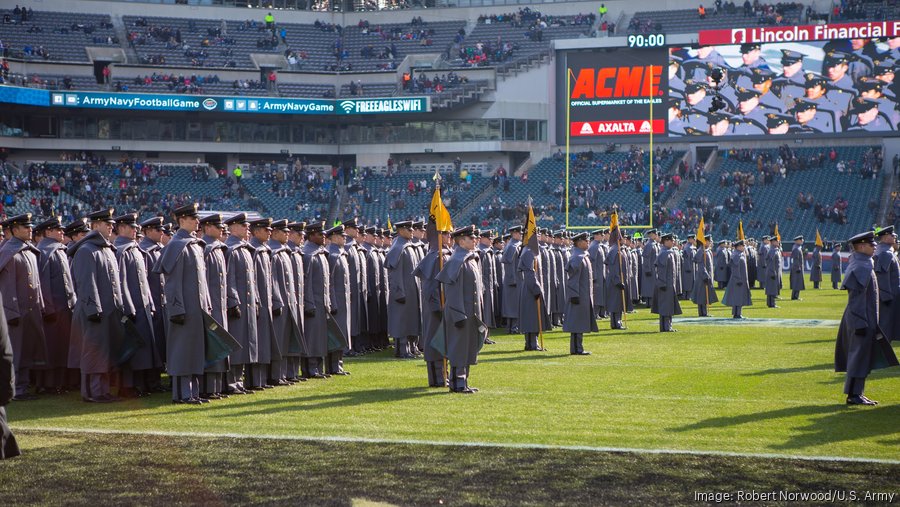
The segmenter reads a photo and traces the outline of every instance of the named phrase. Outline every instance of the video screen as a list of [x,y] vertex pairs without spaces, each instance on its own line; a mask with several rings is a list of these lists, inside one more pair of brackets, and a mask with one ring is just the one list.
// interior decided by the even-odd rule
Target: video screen
[[836,134],[856,132],[891,132],[897,130],[900,119],[897,100],[898,86],[895,80],[895,70],[900,60],[900,36],[882,39],[851,39],[803,42],[753,43],[692,48],[669,47],[667,127],[669,137],[807,134]]

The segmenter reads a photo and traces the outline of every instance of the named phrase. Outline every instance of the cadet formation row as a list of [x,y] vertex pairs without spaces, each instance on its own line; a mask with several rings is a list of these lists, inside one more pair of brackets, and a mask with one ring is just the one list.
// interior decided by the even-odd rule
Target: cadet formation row
[[[395,356],[408,359],[425,356],[428,385],[468,394],[478,390],[468,385],[468,371],[493,327],[524,335],[525,350],[542,350],[541,334],[557,325],[570,334],[570,354],[584,354],[583,334],[598,331],[597,320],[609,318],[611,329],[625,329],[626,315],[643,303],[659,316],[660,332],[673,332],[672,316],[681,314],[680,300],[691,299],[705,317],[723,288],[722,304],[732,307],[732,318],[742,319],[741,307],[752,305],[750,291],[759,280],[769,307],[777,308],[782,278],[782,246],[777,238],[728,242],[690,236],[685,241],[651,230],[641,240],[604,229],[582,234],[538,229],[536,246],[522,244],[523,227],[511,227],[504,236],[467,227],[434,236],[428,247],[424,222],[397,222],[395,233],[347,221],[326,231],[322,223],[299,223],[214,214],[200,218],[196,204],[176,209],[174,231],[159,217],[138,223],[136,213],[114,216],[113,210],[101,210],[64,227],[57,217],[33,226],[30,215],[14,217],[3,224],[10,237],[0,246],[0,280],[17,373],[15,400],[31,400],[30,384],[41,392],[61,392],[79,384],[84,401],[105,402],[167,390],[161,386],[162,371],[169,373],[174,403],[200,404],[216,398],[348,373],[343,366],[344,356],[384,349],[392,336]],[[883,229],[873,271],[881,288],[877,308],[900,296],[892,229]],[[799,299],[805,283],[803,237],[797,236],[789,262],[791,299]],[[888,340],[900,336],[900,318],[881,307],[874,325]],[[236,344],[218,355],[207,336],[225,328]],[[822,280],[821,248],[813,250],[810,278],[816,289]],[[831,286],[841,285],[840,245],[832,253]],[[848,387],[848,396],[860,395],[865,376],[857,368]],[[111,395],[111,384],[119,383],[118,396]]]

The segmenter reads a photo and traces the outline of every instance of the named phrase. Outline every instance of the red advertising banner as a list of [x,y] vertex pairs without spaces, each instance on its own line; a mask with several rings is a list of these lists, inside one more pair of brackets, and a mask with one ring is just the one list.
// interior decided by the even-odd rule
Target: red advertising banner
[[768,26],[700,31],[698,39],[699,44],[704,46],[713,45],[724,45],[750,43],[765,43],[807,41],[820,41],[836,39],[864,39],[900,36],[900,20],[894,21],[881,21],[795,26]]
[[627,120],[607,121],[571,122],[571,129],[570,134],[574,137],[594,136],[617,135],[647,135],[651,133],[651,127],[654,134],[665,134],[666,130],[666,119],[655,119],[651,120]]

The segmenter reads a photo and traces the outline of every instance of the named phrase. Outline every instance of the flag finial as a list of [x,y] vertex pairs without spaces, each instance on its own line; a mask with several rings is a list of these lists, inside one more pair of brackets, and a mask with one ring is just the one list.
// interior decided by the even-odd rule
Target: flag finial
[[435,173],[432,179],[435,181],[436,187],[440,188],[440,185],[442,178],[440,174],[438,169],[436,167]]

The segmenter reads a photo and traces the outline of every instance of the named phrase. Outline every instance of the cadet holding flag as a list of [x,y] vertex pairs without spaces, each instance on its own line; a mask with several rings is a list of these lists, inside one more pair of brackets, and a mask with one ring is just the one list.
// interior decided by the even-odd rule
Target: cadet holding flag
[[451,236],[457,244],[454,252],[437,276],[437,280],[442,284],[446,300],[445,302],[443,319],[446,324],[446,347],[441,343],[433,341],[431,346],[439,351],[446,348],[450,365],[450,392],[456,393],[471,394],[479,390],[467,384],[471,366],[477,363],[477,355],[483,346],[487,335],[487,328],[480,319],[483,290],[478,256],[474,251],[477,231],[473,225],[454,230]]
[[618,223],[618,215],[615,210],[611,217],[609,240],[609,249],[606,261],[607,278],[606,282],[606,309],[609,313],[611,329],[625,329],[623,321],[623,314],[629,308],[626,304],[626,295],[628,291],[628,269],[624,257],[629,255],[622,245],[621,232]]
[[525,335],[525,351],[543,351],[543,330],[550,330],[549,323],[543,317],[546,298],[541,280],[544,267],[541,265],[536,223],[530,199],[523,241],[524,246],[518,260],[517,270],[521,273],[523,283],[519,296],[519,330]]
[[694,270],[695,274],[694,289],[692,293],[691,301],[698,305],[698,317],[709,317],[709,305],[718,301],[718,297],[713,284],[714,280],[712,271],[713,259],[711,249],[707,247],[707,243],[712,241],[712,237],[706,237],[703,233],[703,218],[701,218],[701,224],[696,237],[697,250],[694,256]]
[[815,289],[819,289],[819,285],[822,280],[822,258],[821,251],[824,246],[824,242],[817,228],[816,235],[815,246],[812,255],[812,264],[810,274],[810,280],[813,284]]
[[598,332],[594,302],[592,261],[587,253],[588,245],[588,233],[577,234],[573,239],[574,245],[565,268],[566,278],[566,295],[565,318],[563,324],[563,331],[570,333],[570,355],[591,355],[583,347],[583,333]]
[[782,265],[782,253],[780,241],[780,235],[771,238],[766,262],[765,287],[765,291],[767,298],[767,307],[772,308],[779,308],[776,304],[776,300],[779,296],[781,287]]

